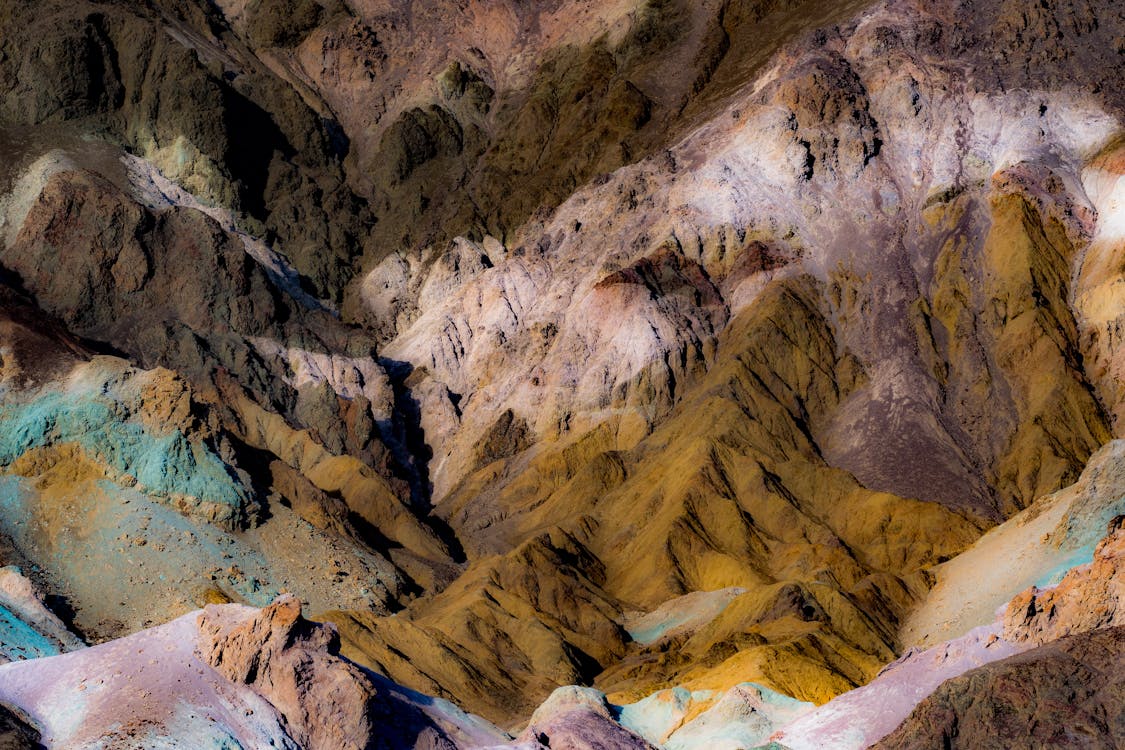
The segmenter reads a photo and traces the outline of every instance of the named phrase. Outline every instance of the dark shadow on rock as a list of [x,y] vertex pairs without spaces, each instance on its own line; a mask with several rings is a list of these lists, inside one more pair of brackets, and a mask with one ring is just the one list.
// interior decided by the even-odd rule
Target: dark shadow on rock
[[330,152],[336,159],[342,162],[349,154],[351,147],[350,140],[340,123],[335,120],[328,118],[322,118],[322,124],[327,135]]
[[[79,357],[88,358],[91,354],[112,356],[128,360],[128,355],[108,342],[86,338],[71,332],[64,321],[42,309],[37,300],[26,288],[22,277],[17,273],[0,265],[0,310],[10,318],[32,329],[42,331],[50,334],[64,344]],[[41,378],[47,373],[40,373]]]
[[[233,466],[225,461],[228,470],[240,483],[247,484],[254,506],[252,515],[256,524],[265,523],[271,516],[268,498],[272,485],[272,476],[269,468],[274,456],[269,452],[249,445],[230,434],[225,435],[233,453]],[[238,475],[237,470],[244,472],[249,482],[244,482],[242,477]]]
[[378,361],[390,377],[394,396],[394,414],[391,420],[380,420],[378,427],[385,443],[409,484],[411,506],[447,546],[454,562],[460,563],[466,561],[464,550],[453,529],[443,520],[434,515],[432,502],[433,486],[429,473],[429,463],[433,456],[432,450],[426,442],[421,422],[421,405],[412,393],[408,381],[414,370],[413,365],[407,362],[381,357]]
[[266,194],[270,165],[277,151],[285,158],[292,157],[295,151],[270,114],[256,103],[229,87],[223,87],[223,113],[229,145],[225,156],[232,173],[240,184],[240,197],[243,209],[256,218],[265,219],[268,213]]
[[0,750],[44,750],[45,746],[41,742],[41,734],[14,711],[0,704]]
[[433,697],[410,689],[398,684],[362,665],[351,662],[374,686],[378,697],[369,705],[370,716],[374,725],[384,730],[384,734],[377,739],[373,747],[377,750],[398,750],[402,748],[433,748],[437,750],[454,747],[446,731],[424,712],[424,708],[435,707],[439,713],[443,710]]
[[[66,597],[60,594],[48,594],[42,598],[44,604],[65,626],[71,632],[79,636],[84,641],[88,641],[85,635],[75,624],[76,611]],[[0,750],[4,748],[3,742],[0,740]]]

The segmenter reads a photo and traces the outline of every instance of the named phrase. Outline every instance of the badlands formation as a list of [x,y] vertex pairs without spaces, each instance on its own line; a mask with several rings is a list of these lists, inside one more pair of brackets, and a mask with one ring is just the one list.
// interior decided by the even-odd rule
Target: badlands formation
[[0,20],[0,748],[416,748],[629,749],[1119,747],[1125,742],[1125,4],[1104,0],[2,0]]

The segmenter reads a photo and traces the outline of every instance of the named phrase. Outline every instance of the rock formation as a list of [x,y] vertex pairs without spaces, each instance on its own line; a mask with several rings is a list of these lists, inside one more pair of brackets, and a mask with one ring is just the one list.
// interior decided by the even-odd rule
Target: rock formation
[[[222,747],[337,748],[445,750],[494,744],[504,739],[505,735],[455,708],[388,683],[337,657],[334,628],[302,619],[300,602],[285,595],[261,611],[236,605],[213,605],[164,625],[113,642],[70,653],[42,663],[23,661],[0,666],[0,702],[16,708],[42,731],[42,739],[49,747]],[[23,736],[19,721],[10,719],[13,734]]]
[[[1125,10],[1115,0],[612,0],[395,0],[10,0],[0,6],[0,564],[20,566],[32,585],[0,597],[0,653],[19,659],[111,642],[42,662],[43,682],[32,664],[0,667],[47,743],[227,741],[245,746],[362,747],[398,742],[429,744],[507,741],[487,719],[533,746],[688,747],[761,742],[776,732],[812,745],[837,730],[840,705],[865,718],[891,684],[901,699],[847,742],[874,743],[945,679],[978,665],[1000,680],[1015,649],[1052,648],[1013,667],[1046,676],[1068,658],[1086,666],[1110,636],[1055,637],[1116,624],[1116,541],[1095,545],[1122,504],[1124,170]],[[131,638],[168,651],[176,665],[139,693],[112,673],[114,659],[133,664]],[[76,679],[102,673],[136,708],[89,688],[76,725],[56,714]],[[180,717],[174,676],[191,673],[192,696]],[[994,610],[1021,594],[999,632]],[[993,697],[1004,693],[985,677],[972,684]],[[62,618],[30,601],[33,588]]]
[[1038,645],[1075,633],[1125,625],[1125,593],[1122,566],[1125,555],[1125,516],[1117,516],[1110,522],[1107,535],[1095,548],[1093,560],[1089,565],[1072,570],[1055,586],[1042,591],[1032,588],[1022,593],[1010,602],[1005,615],[1005,636],[1012,640],[1025,640]]
[[1026,590],[1056,585],[1071,569],[1091,562],[1111,520],[1125,511],[1125,475],[1122,471],[1125,443],[1115,439],[1094,455],[1076,483],[1035,502],[1032,506],[982,536],[971,548],[931,571],[937,581],[923,603],[908,618],[902,630],[906,643],[925,647],[958,637],[973,628],[993,623],[997,611]]
[[372,706],[376,692],[356,668],[336,658],[339,647],[338,637],[333,626],[312,624],[302,618],[300,602],[290,595],[277,599],[250,620],[234,625],[224,622],[215,604],[200,615],[199,626],[202,635],[201,657],[230,681],[248,685],[272,704],[284,718],[288,734],[303,748],[365,748],[373,743],[374,730]]
[[[1119,560],[1123,543],[1122,516],[1115,516],[1094,549],[1093,562],[1073,566],[1057,584],[1044,589],[1033,587],[1016,595],[993,621],[949,642],[936,644],[926,650],[914,649],[882,672],[873,682],[810,712],[782,728],[772,739],[791,750],[829,745],[854,748],[1041,746],[1081,747],[1114,746],[1125,727],[1121,701],[1123,680],[1120,648],[1123,635],[1118,608]],[[1092,488],[1090,479],[1100,472],[1092,465],[1083,480],[1070,490],[1075,530],[1082,536],[1084,517],[1114,507],[1121,497],[1113,484]],[[992,532],[992,542],[973,549],[985,550],[1007,537],[1023,532],[1030,547],[1039,546],[1057,555],[1060,540],[1046,536],[1034,538],[1026,520],[1017,517]],[[1059,503],[1059,495],[1042,499],[1031,508],[1050,514]]]
[[924,701],[896,731],[873,747],[881,749],[926,747],[985,748],[1002,746],[1076,748],[1118,746],[1125,738],[1125,712],[1121,711],[1125,694],[1123,652],[1125,629],[1117,627],[1069,636],[1011,658],[988,665],[951,680]]
[[651,744],[620,726],[615,720],[603,693],[587,688],[565,687],[557,690],[537,709],[517,741],[530,747],[557,748],[568,748],[572,750],[653,750]]

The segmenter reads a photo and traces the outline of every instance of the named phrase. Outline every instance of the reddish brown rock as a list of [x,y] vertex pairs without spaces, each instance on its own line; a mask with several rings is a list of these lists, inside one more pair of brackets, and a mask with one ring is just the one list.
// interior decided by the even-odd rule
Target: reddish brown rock
[[1004,620],[1006,639],[1042,644],[1069,635],[1102,628],[1125,625],[1125,516],[1117,516],[1110,522],[1107,535],[1096,547],[1092,563],[1073,570],[1054,588],[1042,590],[1032,587],[1013,599],[1007,608]]
[[301,746],[310,750],[343,750],[372,747],[377,734],[373,708],[376,692],[372,684],[358,668],[338,657],[339,639],[334,625],[309,622],[301,616],[301,603],[292,595],[280,597],[250,620],[231,626],[218,607],[209,605],[200,616],[201,654],[210,665],[232,681],[249,685],[269,701],[284,717],[289,732]]

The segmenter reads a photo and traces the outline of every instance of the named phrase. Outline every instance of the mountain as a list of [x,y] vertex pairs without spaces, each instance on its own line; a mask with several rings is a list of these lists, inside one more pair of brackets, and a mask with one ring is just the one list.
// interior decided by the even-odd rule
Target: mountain
[[1059,744],[1113,744],[1122,734],[1113,519],[1121,515],[1125,292],[1125,9],[1110,0],[613,0],[8,0],[0,5],[0,557],[15,593],[1,594],[0,671],[0,729],[18,742],[64,747],[659,747],[990,746],[1004,737]]

